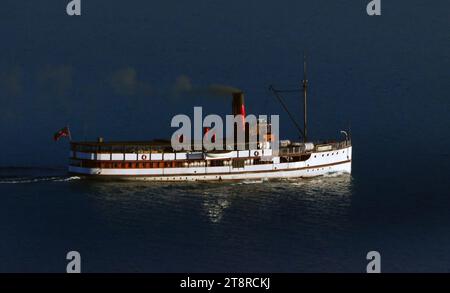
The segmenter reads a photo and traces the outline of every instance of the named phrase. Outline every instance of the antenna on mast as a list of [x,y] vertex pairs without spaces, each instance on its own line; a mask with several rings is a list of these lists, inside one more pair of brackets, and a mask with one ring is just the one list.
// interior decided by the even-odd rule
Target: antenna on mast
[[304,123],[303,136],[304,142],[307,142],[307,86],[308,82],[306,72],[306,54],[304,51],[303,60],[303,78],[302,82],[303,88],[303,109]]

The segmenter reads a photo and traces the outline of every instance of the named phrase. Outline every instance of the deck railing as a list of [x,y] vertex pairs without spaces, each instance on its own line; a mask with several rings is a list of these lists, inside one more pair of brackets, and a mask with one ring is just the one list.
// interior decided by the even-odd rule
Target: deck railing
[[344,140],[346,141],[332,142],[320,142],[314,143],[314,148],[312,149],[306,149],[306,145],[295,146],[281,147],[279,151],[279,155],[282,156],[289,156],[307,154],[307,153],[324,151],[337,150],[351,146],[351,141],[349,140]]

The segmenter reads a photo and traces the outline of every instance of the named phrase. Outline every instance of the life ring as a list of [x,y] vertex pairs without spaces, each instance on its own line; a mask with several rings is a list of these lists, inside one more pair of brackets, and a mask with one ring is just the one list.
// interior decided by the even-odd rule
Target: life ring
[[259,156],[259,152],[257,151],[255,151],[254,154],[254,156]]
[[143,160],[147,160],[147,155],[143,154],[142,156],[141,154],[141,159]]

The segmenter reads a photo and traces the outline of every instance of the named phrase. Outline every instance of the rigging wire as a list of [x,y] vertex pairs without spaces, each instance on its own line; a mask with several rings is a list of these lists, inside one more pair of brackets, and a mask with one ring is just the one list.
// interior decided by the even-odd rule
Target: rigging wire
[[295,126],[299,133],[301,138],[303,138],[305,137],[304,133],[291,113],[288,109],[288,108],[281,96],[280,93],[293,92],[298,92],[301,90],[277,90],[271,85],[270,87],[269,85],[269,90],[271,90],[280,103],[284,109]]

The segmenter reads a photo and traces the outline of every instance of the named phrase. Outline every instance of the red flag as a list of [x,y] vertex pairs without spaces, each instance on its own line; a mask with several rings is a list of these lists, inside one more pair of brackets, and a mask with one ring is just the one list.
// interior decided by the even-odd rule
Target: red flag
[[71,139],[71,135],[68,126],[67,126],[57,131],[54,135],[54,140],[57,141],[62,137],[69,137],[69,139]]

